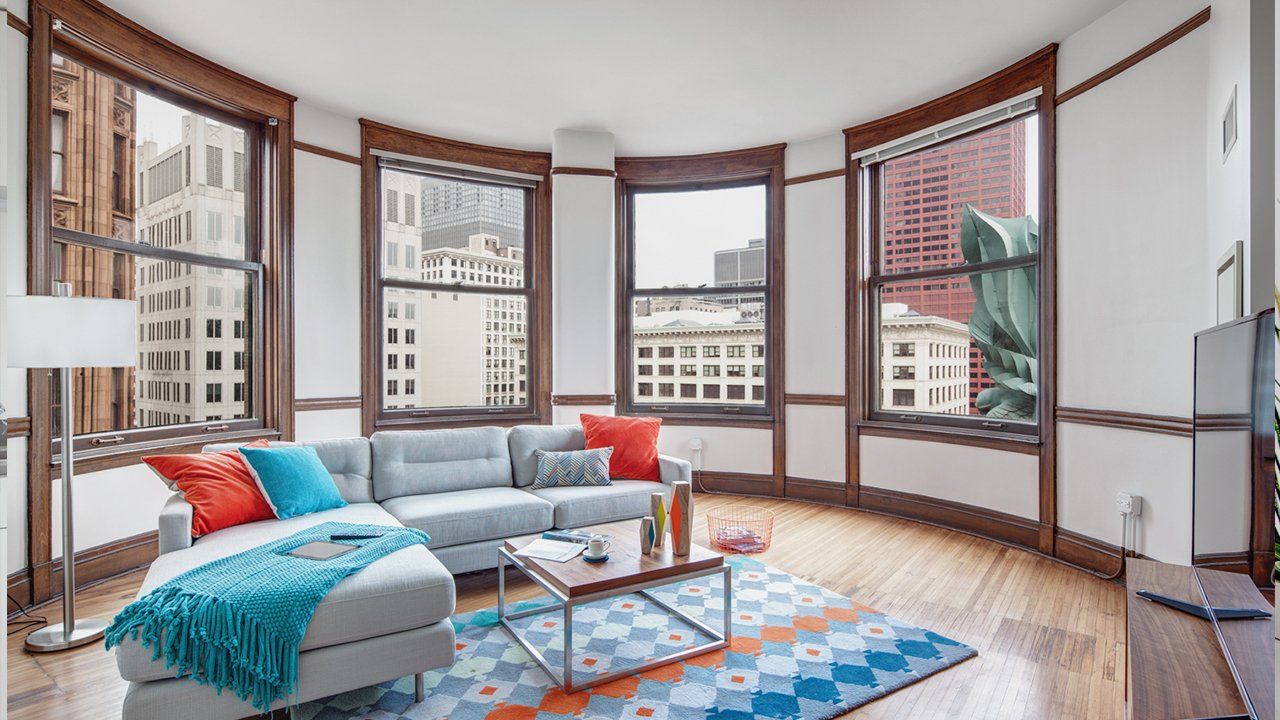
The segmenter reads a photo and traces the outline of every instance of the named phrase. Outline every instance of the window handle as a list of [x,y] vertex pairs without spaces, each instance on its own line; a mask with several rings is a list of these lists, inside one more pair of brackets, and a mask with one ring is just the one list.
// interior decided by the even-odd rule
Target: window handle
[[665,412],[670,410],[669,406],[653,406],[652,410],[659,412]]
[[432,414],[430,410],[417,410],[419,411],[414,411],[408,414],[412,417],[419,417],[428,416]]
[[740,413],[741,409],[737,407],[730,406],[725,408],[721,411],[728,413]]
[[211,425],[203,427],[202,431],[207,433],[210,432],[220,432],[229,429],[229,426],[225,424],[220,424],[216,425]]
[[984,421],[982,424],[983,427],[997,429],[1005,428],[1007,423],[988,421]]
[[901,420],[909,422],[917,422],[921,419],[919,415],[902,415]]
[[488,409],[486,412],[490,414],[500,414],[505,412],[505,410],[501,409]]
[[117,436],[95,438],[90,441],[90,444],[95,447],[100,446],[117,444],[123,442],[125,438],[122,436],[117,435]]

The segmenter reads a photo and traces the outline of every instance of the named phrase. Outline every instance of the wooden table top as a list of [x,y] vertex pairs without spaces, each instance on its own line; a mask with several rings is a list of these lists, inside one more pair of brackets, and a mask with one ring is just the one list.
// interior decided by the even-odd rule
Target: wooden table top
[[[1136,591],[1145,590],[1196,604],[1204,602],[1190,567],[1129,558],[1126,563],[1127,573],[1129,656],[1129,719],[1134,720],[1166,720],[1170,718],[1227,717],[1247,712],[1210,622],[1135,596]],[[1200,569],[1207,592],[1219,606],[1270,608],[1247,575]],[[1233,657],[1249,677],[1261,671],[1270,679],[1274,664],[1271,620],[1222,622],[1225,634],[1238,637],[1244,633],[1257,637],[1250,643],[1264,650],[1253,658],[1233,647]],[[1272,707],[1273,700],[1254,698],[1259,710]]]
[[[522,556],[518,559],[564,595],[571,598],[669,578],[674,582],[683,575],[724,565],[724,559],[721,554],[692,543],[690,554],[684,557],[674,557],[671,537],[653,556],[641,554],[639,535],[640,520],[579,529],[590,532],[598,531],[610,535],[609,559],[602,563],[588,563],[580,556],[563,563]],[[531,542],[534,538],[505,540],[504,548],[513,554]]]

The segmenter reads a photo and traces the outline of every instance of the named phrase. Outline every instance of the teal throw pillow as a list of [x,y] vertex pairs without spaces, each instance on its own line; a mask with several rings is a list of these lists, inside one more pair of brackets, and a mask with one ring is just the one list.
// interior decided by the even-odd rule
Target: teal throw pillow
[[558,452],[535,450],[538,465],[532,489],[561,486],[599,486],[611,484],[609,474],[612,446],[587,450]]
[[257,448],[241,447],[239,451],[264,498],[278,518],[283,519],[346,506],[331,476],[320,460],[314,448],[305,446]]

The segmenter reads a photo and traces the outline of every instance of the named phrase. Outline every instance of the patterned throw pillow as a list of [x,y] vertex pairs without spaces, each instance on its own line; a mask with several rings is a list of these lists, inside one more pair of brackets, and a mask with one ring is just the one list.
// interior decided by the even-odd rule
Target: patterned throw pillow
[[588,450],[557,452],[535,450],[538,463],[535,479],[531,489],[561,486],[602,486],[611,484],[609,475],[610,459],[613,452],[612,446]]

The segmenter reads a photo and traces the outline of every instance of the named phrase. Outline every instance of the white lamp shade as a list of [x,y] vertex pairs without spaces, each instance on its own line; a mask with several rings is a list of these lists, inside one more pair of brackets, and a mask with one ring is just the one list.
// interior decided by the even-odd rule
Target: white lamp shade
[[124,367],[137,365],[137,310],[136,301],[81,297],[35,296],[9,296],[3,332],[9,368],[32,368]]

